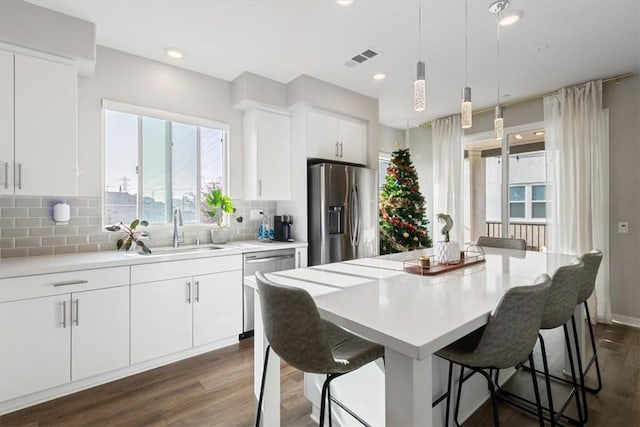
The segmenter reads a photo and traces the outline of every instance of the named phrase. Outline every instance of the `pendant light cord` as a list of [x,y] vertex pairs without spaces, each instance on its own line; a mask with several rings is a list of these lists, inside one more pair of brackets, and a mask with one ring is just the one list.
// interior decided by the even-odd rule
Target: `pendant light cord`
[[418,58],[420,61],[421,57],[421,6],[422,0],[418,0],[419,6],[419,25],[418,44]]
[[468,0],[465,0],[465,87],[469,86],[468,85]]
[[498,80],[497,84],[498,90],[498,105],[499,107],[501,103],[500,92],[501,87],[500,86],[500,36],[499,13],[496,14],[497,22],[497,74]]

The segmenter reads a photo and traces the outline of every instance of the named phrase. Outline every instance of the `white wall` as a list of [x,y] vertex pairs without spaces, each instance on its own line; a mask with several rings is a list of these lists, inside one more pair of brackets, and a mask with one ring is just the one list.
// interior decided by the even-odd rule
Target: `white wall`
[[431,127],[426,128],[420,127],[409,129],[409,142],[408,146],[419,180],[420,191],[425,198],[426,204],[426,211],[429,221],[428,232],[433,241],[435,241],[433,233],[434,227],[433,220],[434,216],[433,195],[433,174],[432,131]]
[[397,149],[396,142],[400,147],[404,147],[405,141],[405,137],[406,131],[382,125],[379,125],[378,131],[379,147],[379,152],[389,154]]
[[98,46],[96,67],[94,76],[79,79],[78,100],[78,158],[80,174],[78,188],[79,196],[102,196],[102,129],[101,100],[105,99],[226,123],[230,126],[229,140],[230,158],[230,195],[234,198],[242,198],[243,184],[242,139],[242,113],[231,108],[231,86],[229,82],[122,52]]

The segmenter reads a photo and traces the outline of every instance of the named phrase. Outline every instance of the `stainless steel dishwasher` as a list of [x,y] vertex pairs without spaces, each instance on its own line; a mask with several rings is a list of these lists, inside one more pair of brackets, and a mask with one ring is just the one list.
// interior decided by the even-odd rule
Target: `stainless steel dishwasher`
[[[295,269],[295,249],[290,249],[283,249],[246,253],[243,256],[243,277],[248,276],[252,276],[257,272],[268,273],[285,270]],[[243,332],[240,336],[241,339],[253,336],[254,322],[254,289],[243,285]]]

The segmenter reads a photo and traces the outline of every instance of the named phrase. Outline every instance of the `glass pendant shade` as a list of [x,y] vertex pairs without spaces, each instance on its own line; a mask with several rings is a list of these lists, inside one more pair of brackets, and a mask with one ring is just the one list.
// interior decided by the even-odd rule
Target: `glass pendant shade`
[[502,140],[504,135],[504,128],[503,113],[502,106],[498,105],[495,110],[494,129],[494,136],[496,140]]
[[418,61],[417,66],[417,77],[414,83],[414,111],[419,112],[425,110],[426,106],[426,95],[425,72],[425,63],[421,61]]
[[471,91],[471,87],[465,87],[462,94],[461,113],[461,126],[463,129],[472,128],[472,112]]

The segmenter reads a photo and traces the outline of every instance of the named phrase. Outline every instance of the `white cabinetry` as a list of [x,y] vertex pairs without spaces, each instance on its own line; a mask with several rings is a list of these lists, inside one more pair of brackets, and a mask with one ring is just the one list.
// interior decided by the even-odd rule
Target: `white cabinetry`
[[340,117],[327,113],[309,109],[307,113],[307,157],[341,161],[365,165],[366,127],[364,122]]
[[296,268],[304,268],[308,266],[308,250],[305,246],[305,248],[296,248],[295,252],[296,260]]
[[242,331],[242,255],[209,258],[132,266],[131,311],[131,362],[136,363],[160,357],[198,346],[228,339],[236,339]]
[[129,365],[129,302],[128,285],[128,267],[112,268],[33,276],[26,276],[0,280],[0,401],[4,401],[123,367]]
[[245,199],[258,200],[289,200],[291,196],[291,121],[290,115],[262,110],[253,110],[244,115],[244,147],[245,169]]
[[0,140],[0,194],[51,196],[72,196],[77,194],[77,72],[75,66],[59,62],[6,51],[0,51]]

